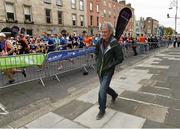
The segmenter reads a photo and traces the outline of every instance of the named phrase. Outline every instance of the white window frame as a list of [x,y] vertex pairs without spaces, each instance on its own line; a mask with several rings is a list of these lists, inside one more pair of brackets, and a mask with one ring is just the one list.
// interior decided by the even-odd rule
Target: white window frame
[[[13,13],[14,17],[15,18],[11,20],[14,21],[16,20],[15,8],[14,3],[7,2],[5,3],[6,15],[6,19],[9,21],[7,13]],[[8,4],[12,6],[11,10],[10,7],[8,10],[7,6]]]
[[76,0],[71,0],[71,7],[72,9],[76,9]]
[[80,10],[83,11],[84,9],[84,0],[80,0],[79,3],[80,1],[79,5],[80,3]]
[[[72,25],[74,26],[76,26],[77,24],[77,15],[76,14],[72,14]],[[73,21],[75,21],[75,25],[73,23]]]
[[[24,18],[25,22],[26,20],[25,15],[30,15],[30,21],[26,21],[29,22],[32,22],[32,7],[30,6],[24,5]],[[29,13],[26,13],[26,12],[25,8],[29,8]]]
[[96,8],[97,13],[99,13],[99,5],[97,3]]
[[[80,15],[80,26],[84,26],[84,16],[82,15]],[[83,21],[83,25],[81,24]]]
[[90,11],[93,11],[93,2],[90,2],[90,6],[89,4],[90,7]]

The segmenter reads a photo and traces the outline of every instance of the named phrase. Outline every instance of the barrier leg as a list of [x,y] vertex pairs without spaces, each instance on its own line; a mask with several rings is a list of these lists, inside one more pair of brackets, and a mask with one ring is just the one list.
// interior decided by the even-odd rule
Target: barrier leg
[[94,69],[92,70],[95,70],[95,68],[93,64],[90,66]]
[[58,81],[59,83],[60,81],[60,80],[58,76],[57,75],[56,73],[55,76]]
[[83,66],[84,73],[83,71],[83,75],[88,75],[88,71],[86,67],[86,65]]
[[0,111],[0,115],[5,115],[9,114],[9,113],[4,106],[4,104],[3,106],[0,102],[0,108],[2,111],[1,113]]
[[45,86],[45,84],[42,78],[40,78],[41,83],[44,88]]

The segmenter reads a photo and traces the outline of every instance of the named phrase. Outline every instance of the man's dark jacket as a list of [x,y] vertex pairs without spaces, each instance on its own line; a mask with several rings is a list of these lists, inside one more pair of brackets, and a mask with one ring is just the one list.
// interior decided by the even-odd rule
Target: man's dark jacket
[[120,64],[123,60],[124,59],[123,56],[122,48],[121,47],[117,40],[112,36],[111,36],[108,43],[110,44],[104,49],[103,45],[102,38],[97,42],[96,47],[95,53],[96,57],[97,72],[100,76],[104,75],[110,71],[114,71],[116,65]]

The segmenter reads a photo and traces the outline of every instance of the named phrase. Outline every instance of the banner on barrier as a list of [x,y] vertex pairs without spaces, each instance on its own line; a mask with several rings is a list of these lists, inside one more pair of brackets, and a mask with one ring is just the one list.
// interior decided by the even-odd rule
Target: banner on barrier
[[95,50],[95,49],[93,46],[92,48],[82,49],[76,50],[62,51],[53,52],[48,54],[47,61],[48,63],[53,62],[66,60],[71,58],[75,58],[76,57],[85,55],[89,53],[93,53]]
[[45,54],[29,54],[25,55],[19,55],[15,56],[3,57],[0,58],[0,70],[12,68],[18,68],[27,67],[35,65],[42,65],[44,63],[46,56]]

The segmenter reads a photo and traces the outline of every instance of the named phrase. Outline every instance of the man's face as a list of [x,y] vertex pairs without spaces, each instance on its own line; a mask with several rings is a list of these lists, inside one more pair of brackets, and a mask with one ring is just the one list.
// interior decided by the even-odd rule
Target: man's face
[[0,41],[2,41],[6,38],[0,36]]
[[111,31],[106,27],[102,29],[102,38],[107,41],[110,37],[111,35]]

